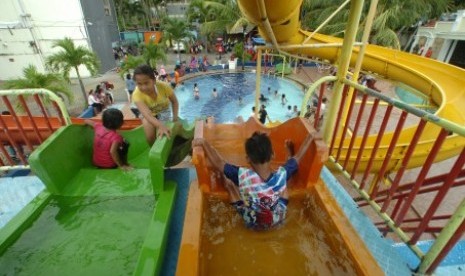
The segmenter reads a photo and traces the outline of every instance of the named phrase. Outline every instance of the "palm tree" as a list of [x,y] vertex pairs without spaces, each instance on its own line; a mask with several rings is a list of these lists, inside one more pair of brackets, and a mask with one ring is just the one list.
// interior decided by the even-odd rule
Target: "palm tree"
[[37,88],[41,88],[49,90],[53,92],[63,99],[66,98],[70,104],[73,100],[73,94],[68,85],[66,81],[60,74],[52,73],[40,73],[34,65],[29,65],[23,69],[23,78],[14,79],[5,81],[3,85],[4,89],[20,89]]
[[45,65],[55,71],[61,71],[65,79],[69,81],[69,76],[71,69],[74,69],[77,75],[83,97],[84,106],[87,106],[87,95],[79,70],[79,65],[84,65],[91,74],[92,75],[96,75],[99,69],[100,63],[95,53],[83,46],[75,46],[73,41],[69,38],[65,38],[55,42],[52,47],[60,47],[62,50],[48,57]]
[[140,25],[144,26],[148,26],[149,22],[147,22],[146,12],[142,4],[138,1],[135,2],[127,0],[117,0],[115,3],[117,12],[118,22],[121,22],[121,30],[125,30],[129,27],[136,28]]
[[161,12],[159,7],[163,5],[165,1],[166,0],[151,0],[151,6],[152,4],[155,9],[155,12],[158,19],[161,19],[163,12]]
[[126,60],[123,62],[119,72],[121,77],[124,78],[124,75],[130,71],[130,70],[134,69],[140,65],[145,64],[145,60],[144,60],[143,56],[138,56],[128,55]]
[[[400,44],[397,33],[404,28],[412,25],[424,18],[431,18],[439,16],[442,12],[446,11],[450,0],[414,0],[410,1],[396,0],[380,0],[377,9],[377,14],[374,21],[370,39],[372,43],[398,49],[400,48]],[[305,0],[303,6],[303,18],[302,23],[304,27],[315,30],[334,10],[336,10],[343,1],[341,0]],[[349,11],[349,5],[327,24],[321,31],[323,33],[342,37],[345,29]],[[363,28],[370,3],[366,2],[364,9],[364,13],[362,17],[360,32]]]
[[[340,0],[319,0],[311,1],[305,0],[302,7],[303,13],[302,23],[303,27],[312,30],[314,30],[341,5],[342,1]],[[345,22],[347,21],[349,12],[348,6],[347,8],[340,11],[326,26],[322,28],[320,32],[326,34],[337,36],[342,36],[346,26]]]
[[455,10],[464,9],[465,7],[465,0],[452,0],[450,1],[451,3],[454,11]]
[[222,35],[225,33],[229,33],[233,30],[242,30],[242,26],[246,25],[247,26],[251,24],[247,20],[242,14],[235,0],[225,0],[221,2],[209,1],[203,1],[203,7],[209,9],[208,16],[206,22],[203,22],[200,28],[201,34],[207,36],[211,43],[214,35]]
[[126,29],[126,20],[124,10],[126,10],[129,3],[128,0],[116,0],[115,3],[115,7],[117,16],[118,24],[121,29],[121,31],[125,31]]
[[214,19],[214,16],[213,9],[209,7],[209,1],[198,0],[194,0],[190,2],[187,12],[188,18],[188,22],[192,23],[194,22],[205,23],[209,21],[210,20]]
[[208,21],[203,23],[201,27],[201,32],[206,35],[214,33],[219,33],[230,32],[231,30],[250,24],[247,20],[242,14],[235,0],[227,0],[223,3],[211,1],[203,1],[203,6],[212,10],[209,14],[213,16]]
[[142,43],[141,44],[142,52],[143,57],[146,62],[146,64],[150,65],[152,68],[156,68],[158,59],[159,60],[163,60],[161,61],[166,62],[167,60],[164,47],[160,44],[156,44],[153,40],[150,40],[148,44]]
[[[164,29],[164,33],[163,37],[169,41],[170,47],[172,46],[173,40],[178,44],[177,47],[179,49],[179,43],[182,43],[182,39],[183,40],[187,38],[189,39],[193,38],[193,34],[189,31],[189,24],[185,21],[184,21],[177,19],[165,17],[163,24]],[[178,60],[180,60],[180,51],[178,51],[177,56],[178,54]]]

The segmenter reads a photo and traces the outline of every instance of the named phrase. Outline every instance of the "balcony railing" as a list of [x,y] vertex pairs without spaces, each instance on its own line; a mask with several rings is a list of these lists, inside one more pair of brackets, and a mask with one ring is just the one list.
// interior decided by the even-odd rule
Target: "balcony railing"
[[0,97],[6,108],[0,116],[0,170],[7,170],[17,168],[28,168],[28,163],[27,157],[30,153],[58,128],[71,123],[69,115],[63,102],[57,95],[50,91],[43,89],[25,89],[23,90],[0,90]]
[[[334,133],[329,144],[330,160],[328,166],[345,177],[345,187],[356,190],[359,194],[353,198],[362,208],[369,207],[377,214],[370,217],[385,236],[395,234],[393,238],[402,241],[415,253],[419,260],[418,273],[432,273],[465,232],[465,168],[465,128],[420,109],[346,79],[343,79],[344,88]],[[313,93],[319,94],[317,114],[320,109],[322,95],[328,82],[334,81],[336,77],[325,77],[313,84],[305,96],[305,103],[311,98]],[[431,239],[435,241],[428,251],[421,250],[416,244],[421,239]],[[320,116],[316,115],[314,122],[315,127],[319,125]],[[409,123],[409,131],[403,126]]]

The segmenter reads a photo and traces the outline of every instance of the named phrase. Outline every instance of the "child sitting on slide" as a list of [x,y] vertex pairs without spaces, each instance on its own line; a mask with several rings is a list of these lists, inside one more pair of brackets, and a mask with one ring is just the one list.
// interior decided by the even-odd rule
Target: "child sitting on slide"
[[294,146],[291,140],[286,140],[285,144],[288,156],[287,162],[275,171],[272,170],[270,165],[273,157],[273,151],[271,141],[267,134],[263,133],[255,132],[245,143],[246,158],[250,165],[250,168],[240,167],[227,163],[213,147],[204,138],[198,138],[193,141],[193,146],[202,146],[209,161],[216,170],[223,172],[227,179],[225,179],[225,187],[229,195],[232,205],[243,219],[247,227],[256,230],[264,230],[272,228],[280,224],[284,221],[286,214],[288,201],[287,182],[290,178],[298,169],[298,164],[314,138],[309,135],[304,141],[297,154],[294,157]]
[[131,169],[127,162],[127,155],[129,144],[125,141],[121,135],[115,131],[123,125],[123,115],[121,111],[115,108],[111,108],[104,111],[102,117],[102,123],[97,123],[90,120],[85,120],[85,123],[93,127],[95,131],[93,146],[93,164],[98,167],[106,169],[109,168],[115,168],[119,167],[123,170],[127,170]]

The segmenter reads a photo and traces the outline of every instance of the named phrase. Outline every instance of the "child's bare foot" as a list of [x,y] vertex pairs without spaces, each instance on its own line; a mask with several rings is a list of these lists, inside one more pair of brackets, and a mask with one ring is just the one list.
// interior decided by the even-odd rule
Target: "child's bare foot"
[[119,168],[121,168],[121,170],[125,171],[129,171],[133,170],[133,167],[130,165],[123,165]]

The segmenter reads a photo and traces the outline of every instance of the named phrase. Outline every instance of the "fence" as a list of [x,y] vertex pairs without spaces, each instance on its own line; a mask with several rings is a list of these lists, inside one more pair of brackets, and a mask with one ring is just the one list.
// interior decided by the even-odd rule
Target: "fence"
[[50,91],[43,89],[24,89],[20,90],[0,90],[0,96],[6,108],[0,116],[0,171],[18,168],[28,168],[28,163],[27,157],[30,153],[58,128],[71,123],[70,117],[62,100],[57,95]]
[[[465,160],[465,128],[407,104],[346,79],[336,121],[336,126],[329,145],[330,155],[330,166],[335,172],[343,175],[349,187],[356,190],[359,195],[352,198],[360,205],[368,213],[381,232],[386,236],[392,233],[409,247],[418,256],[420,264],[416,270],[419,273],[432,273],[465,232],[465,187],[465,171],[463,167]],[[325,77],[310,87],[301,110],[311,98],[311,94],[319,88],[319,101],[314,121],[315,127],[319,125],[319,115],[323,94],[328,81],[335,81],[334,77]],[[433,239],[434,243],[428,251],[424,252],[415,244],[421,239]],[[355,88],[352,94],[349,87]]]

